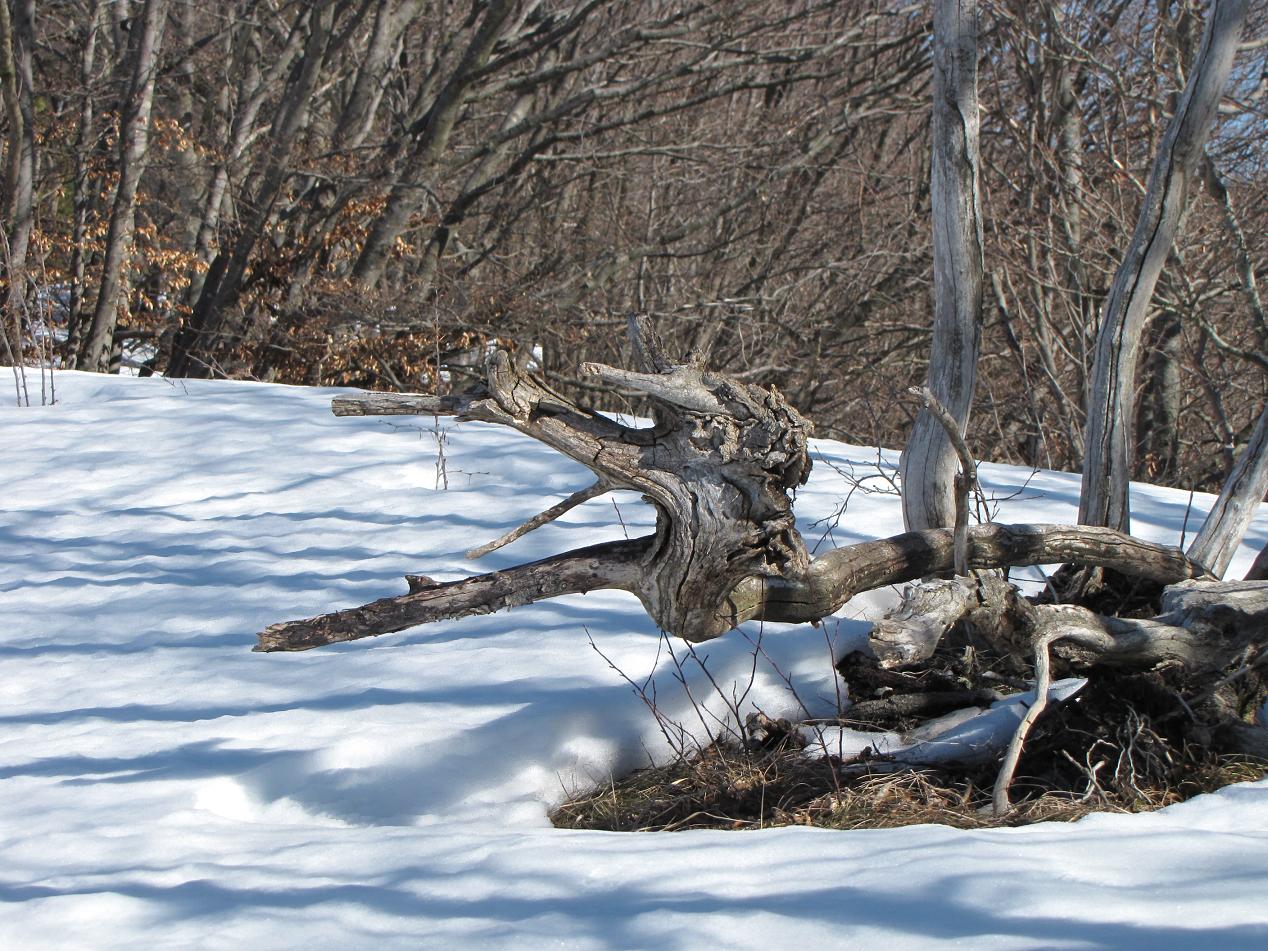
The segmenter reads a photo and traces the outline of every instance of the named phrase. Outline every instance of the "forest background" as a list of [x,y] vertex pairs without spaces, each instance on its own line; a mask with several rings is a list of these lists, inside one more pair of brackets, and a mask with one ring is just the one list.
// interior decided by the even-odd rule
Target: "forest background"
[[[755,384],[776,385],[823,435],[869,445],[902,446],[920,404],[905,392],[925,379],[931,332],[930,137],[931,15],[927,5],[836,0],[687,2],[339,0],[205,4],[172,0],[9,0],[0,27],[0,77],[4,98],[4,337],[9,363],[33,356],[85,369],[210,376],[429,392],[462,387],[492,341],[515,350],[569,397],[619,409],[621,397],[576,374],[580,361],[619,364],[627,313],[653,314],[668,347]],[[1150,166],[1202,37],[1200,2],[1003,2],[983,4],[979,50],[981,180],[986,266],[982,357],[968,441],[984,459],[1071,470],[1082,466],[1086,394],[1102,303],[1136,221]],[[1136,478],[1218,491],[1267,397],[1268,323],[1252,288],[1268,257],[1265,23],[1254,9],[1177,243],[1155,293],[1138,380]]]

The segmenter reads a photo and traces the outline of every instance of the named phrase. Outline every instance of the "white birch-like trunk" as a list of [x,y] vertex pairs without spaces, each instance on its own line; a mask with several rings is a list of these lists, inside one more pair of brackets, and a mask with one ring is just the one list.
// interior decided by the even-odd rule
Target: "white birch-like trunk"
[[[978,180],[977,5],[971,0],[937,0],[934,16],[933,144],[931,190],[933,208],[934,306],[933,338],[927,386],[963,429],[969,416],[979,355],[983,278],[983,233]],[[904,520],[909,531],[952,525],[955,515],[953,480],[958,458],[947,433],[927,408],[920,411],[904,451],[901,466]]]

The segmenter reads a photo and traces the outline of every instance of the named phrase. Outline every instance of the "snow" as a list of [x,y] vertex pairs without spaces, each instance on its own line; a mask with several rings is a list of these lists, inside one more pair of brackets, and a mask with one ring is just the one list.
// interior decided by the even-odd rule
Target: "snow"
[[[251,654],[255,633],[268,624],[402,592],[406,572],[448,580],[612,537],[645,532],[652,516],[636,495],[597,499],[474,566],[461,555],[585,484],[586,472],[511,431],[442,421],[444,489],[431,420],[334,419],[327,405],[334,391],[239,383],[117,378],[58,372],[56,406],[0,408],[0,537],[7,553],[0,577],[0,948],[784,948],[802,946],[917,948],[1262,948],[1268,944],[1268,783],[1237,786],[1153,814],[980,832],[929,826],[847,833],[802,828],[636,835],[552,830],[545,812],[567,792],[590,787],[733,723],[733,712],[831,713],[840,699],[828,659],[860,643],[886,591],[859,598],[821,628],[755,624],[690,652],[661,640],[633,597],[604,591],[301,654]],[[982,477],[1000,502],[1000,520],[1071,521],[1077,499],[1076,477],[986,465]],[[816,541],[850,490],[836,469],[873,472],[877,451],[821,441],[812,481],[797,498],[804,534]],[[856,492],[824,546],[894,533],[901,523],[894,497]],[[1156,541],[1178,541],[1189,493],[1136,486],[1132,504],[1138,532]],[[1236,576],[1268,538],[1268,518],[1260,516],[1230,573]],[[656,698],[666,732],[624,678]],[[1194,497],[1190,537],[1212,498]]]

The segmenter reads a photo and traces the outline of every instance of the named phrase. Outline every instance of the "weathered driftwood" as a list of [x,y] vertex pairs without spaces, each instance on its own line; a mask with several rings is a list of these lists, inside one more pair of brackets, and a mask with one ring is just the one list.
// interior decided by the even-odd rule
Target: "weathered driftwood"
[[1268,406],[1262,410],[1248,443],[1239,456],[1201,530],[1188,550],[1189,557],[1208,566],[1213,575],[1223,577],[1268,490]]
[[1268,639],[1268,582],[1238,581],[1206,582],[1187,581],[1170,585],[1163,591],[1162,608],[1165,614],[1177,618],[1176,623],[1186,626],[1207,625],[1228,631],[1240,631],[1250,637]]
[[875,622],[869,638],[869,645],[881,667],[893,667],[913,664],[930,658],[949,629],[965,616],[978,602],[975,586],[966,579],[958,578],[932,581],[905,589],[900,605]]
[[905,666],[927,661],[952,625],[972,615],[987,636],[1006,653],[1028,653],[1043,639],[1068,661],[1081,664],[1146,668],[1165,663],[1181,663],[1192,676],[1222,671],[1248,650],[1268,643],[1268,582],[1189,580],[1164,588],[1161,614],[1152,620],[1108,617],[1076,605],[1035,605],[1018,598],[1002,578],[958,578],[928,582],[907,590],[900,605],[875,624],[868,643],[881,667]]
[[[1230,684],[1245,676],[1262,677],[1268,644],[1268,582],[1189,580],[1164,588],[1161,615],[1151,619],[1110,618],[1076,605],[1035,605],[1023,600],[997,575],[924,582],[905,591],[902,603],[875,625],[869,641],[880,675],[888,668],[901,668],[903,678],[928,677],[937,671],[924,668],[955,623],[966,621],[978,639],[1008,657],[1032,656],[1037,697],[1019,723],[1003,757],[993,796],[993,809],[1001,814],[1011,810],[1010,789],[1028,734],[1046,708],[1054,655],[1077,670],[1098,666],[1134,670],[1183,667],[1186,692],[1221,749],[1261,756],[1268,750],[1268,733],[1241,720],[1243,712],[1228,694]],[[860,684],[875,676],[864,671]]]
[[1245,576],[1245,580],[1268,580],[1268,545],[1259,551],[1259,553]]
[[955,473],[953,482],[954,494],[954,569],[957,575],[967,575],[967,532],[969,516],[969,498],[977,488],[977,473],[976,466],[959,425],[950,412],[928,387],[914,387],[909,390],[919,397],[925,409],[941,426],[955,451],[959,464],[959,470]]
[[958,559],[967,569],[1064,562],[1105,565],[1165,582],[1202,576],[1203,569],[1174,549],[1149,544],[1109,530],[1042,525],[984,525],[962,531],[959,560],[952,530],[913,532],[828,552],[812,562],[793,520],[791,490],[805,481],[811,465],[806,446],[810,425],[777,394],[691,365],[670,364],[646,323],[631,321],[632,350],[644,373],[587,364],[583,369],[602,380],[647,394],[655,416],[652,428],[633,428],[579,407],[496,352],[488,361],[484,385],[463,395],[374,394],[332,401],[336,416],[434,414],[511,426],[576,460],[594,471],[597,482],[494,542],[472,550],[473,558],[538,527],[589,497],[615,488],[638,490],[657,511],[656,534],[641,539],[597,545],[504,571],[426,587],[360,607],[271,626],[260,635],[258,651],[297,650],[395,631],[434,620],[487,612],[566,594],[608,588],[632,591],[663,630],[694,642],[715,637],[747,620],[813,621],[833,613],[859,592],[950,570]]
[[488,573],[449,583],[436,583],[423,576],[409,576],[409,593],[380,599],[369,604],[311,618],[272,625],[258,635],[257,651],[296,651],[398,631],[437,620],[483,614],[572,593],[581,593],[602,588],[631,588],[647,555],[649,538],[594,546],[498,572]]
[[576,460],[595,472],[596,482],[495,541],[471,551],[475,558],[549,521],[585,499],[613,489],[637,490],[657,511],[656,533],[641,539],[597,545],[500,572],[426,587],[360,607],[271,626],[260,635],[259,650],[297,650],[395,631],[434,620],[487,612],[566,594],[609,588],[634,592],[661,629],[693,642],[715,637],[750,619],[811,622],[833,613],[859,592],[946,571],[1067,562],[1104,566],[1166,582],[1202,576],[1204,569],[1175,549],[1149,544],[1106,529],[1043,525],[983,525],[960,530],[958,558],[955,532],[945,528],[914,532],[832,551],[812,561],[794,522],[791,491],[807,479],[809,424],[774,390],[764,390],[690,364],[670,364],[646,323],[631,321],[632,349],[643,373],[589,364],[582,369],[605,381],[649,396],[655,425],[636,429],[577,406],[498,352],[489,357],[484,385],[462,395],[375,394],[332,401],[336,416],[434,414],[511,426]]
[[[630,325],[634,352],[643,373],[587,364],[583,371],[651,397],[656,424],[650,428],[633,428],[577,406],[513,364],[504,352],[491,355],[484,385],[473,393],[442,397],[382,395],[334,401],[335,415],[430,413],[511,426],[591,468],[603,487],[638,490],[658,511],[656,535],[632,545],[601,546],[582,556],[588,566],[582,577],[573,572],[577,552],[537,563],[526,587],[524,570],[497,573],[483,586],[496,593],[488,609],[601,586],[634,591],[661,628],[693,641],[712,638],[734,626],[726,599],[739,582],[755,578],[804,577],[810,560],[794,522],[790,490],[804,482],[811,464],[806,446],[810,425],[777,393],[706,371],[693,364],[674,365],[665,358],[649,327],[636,321]],[[401,629],[407,615],[417,623],[444,615],[442,605],[452,598],[455,617],[472,612],[477,584],[474,580],[379,602],[364,609],[272,627],[261,636],[261,650],[300,649],[317,645],[319,629],[333,640],[348,640],[353,627],[362,623],[361,636]],[[555,566],[561,573],[550,585],[540,579]]]
[[[323,645],[390,633],[437,620],[486,613],[569,594],[604,589],[627,590],[648,602],[646,565],[658,555],[657,535],[632,540],[599,544],[520,566],[379,600],[365,606],[271,626],[259,635],[259,651],[305,650]],[[835,612],[858,593],[952,570],[954,546],[952,530],[909,533],[837,549],[815,559],[801,577],[746,577],[716,608],[712,637],[748,620],[814,622]],[[968,533],[969,567],[977,569],[1067,562],[1114,566],[1127,573],[1162,581],[1204,576],[1203,569],[1174,549],[1144,542],[1110,530],[1054,525],[989,525],[973,526]],[[691,632],[669,631],[690,640]]]
[[882,724],[913,718],[929,719],[969,707],[985,707],[1003,698],[997,691],[982,689],[966,689],[950,691],[932,691],[920,693],[894,694],[880,699],[864,700],[853,703],[844,717],[845,722],[851,725],[864,724],[869,725]]

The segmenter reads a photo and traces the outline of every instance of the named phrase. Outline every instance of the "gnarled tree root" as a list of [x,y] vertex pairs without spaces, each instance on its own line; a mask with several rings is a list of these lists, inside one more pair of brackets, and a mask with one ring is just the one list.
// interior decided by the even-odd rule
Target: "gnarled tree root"
[[473,557],[516,538],[590,497],[615,488],[638,491],[657,511],[656,534],[645,539],[594,546],[504,571],[422,589],[360,607],[272,626],[260,635],[259,651],[297,650],[395,631],[430,621],[492,611],[571,593],[611,587],[635,593],[660,629],[689,641],[703,641],[725,633],[746,620],[813,621],[833,613],[859,592],[961,566],[962,570],[1063,562],[1105,565],[1165,582],[1203,576],[1204,570],[1177,551],[1104,529],[1045,525],[984,525],[969,529],[914,532],[839,549],[812,560],[793,518],[791,491],[806,480],[812,463],[806,447],[811,427],[777,392],[705,370],[692,360],[678,365],[667,360],[649,324],[632,318],[629,332],[638,373],[587,363],[582,370],[613,385],[643,393],[652,405],[653,427],[632,428],[578,406],[514,364],[504,352],[490,355],[483,384],[467,394],[447,396],[377,394],[333,400],[335,415],[436,414],[509,426],[589,467],[596,483],[498,540],[472,550]]

